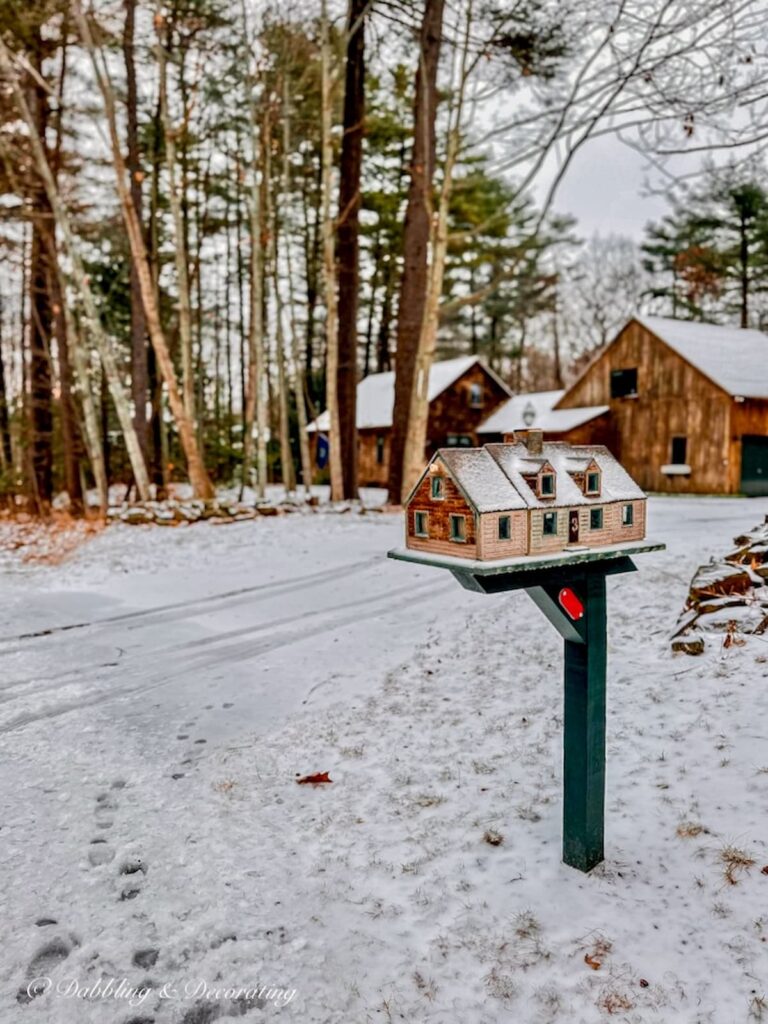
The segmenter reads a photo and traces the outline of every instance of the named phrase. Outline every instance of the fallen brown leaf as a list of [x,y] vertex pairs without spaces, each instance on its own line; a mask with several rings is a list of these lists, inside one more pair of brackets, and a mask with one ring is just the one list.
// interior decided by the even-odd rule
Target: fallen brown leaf
[[297,784],[315,784],[332,783],[328,772],[323,772],[319,773],[316,773],[297,778]]
[[587,953],[584,958],[585,963],[592,969],[596,971],[600,969],[602,965],[600,960],[599,960]]

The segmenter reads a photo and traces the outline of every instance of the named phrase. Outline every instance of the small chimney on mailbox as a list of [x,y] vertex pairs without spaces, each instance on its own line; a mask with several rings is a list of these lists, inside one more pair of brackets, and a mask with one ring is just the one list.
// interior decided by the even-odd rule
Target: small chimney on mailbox
[[525,439],[525,444],[530,454],[535,455],[541,455],[543,450],[543,433],[541,429],[528,429]]

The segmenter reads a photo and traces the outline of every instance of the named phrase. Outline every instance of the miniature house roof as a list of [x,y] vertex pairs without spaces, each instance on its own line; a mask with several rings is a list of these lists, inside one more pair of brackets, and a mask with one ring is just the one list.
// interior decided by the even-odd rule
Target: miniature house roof
[[757,330],[728,327],[705,323],[650,316],[635,316],[636,321],[654,334],[687,361],[730,395],[755,398],[768,398],[768,335]]
[[[395,372],[386,372],[367,376],[357,385],[357,429],[388,428],[392,427],[395,391]],[[428,401],[432,401],[453,384],[473,366],[478,363],[490,374],[505,391],[510,392],[502,380],[491,371],[478,356],[465,356],[433,363],[429,376]],[[309,432],[326,431],[330,429],[330,419],[327,409],[306,427]]]
[[[645,498],[645,494],[603,445],[573,446],[563,442],[543,443],[541,454],[533,457],[524,444],[488,444],[482,448],[466,449],[440,449],[432,459],[442,461],[470,504],[479,512],[509,511],[528,508],[554,508],[568,506],[601,504]],[[524,478],[537,473],[546,463],[551,466],[556,476],[555,497],[538,497]],[[582,473],[594,463],[601,475],[599,495],[585,494],[571,474]]]

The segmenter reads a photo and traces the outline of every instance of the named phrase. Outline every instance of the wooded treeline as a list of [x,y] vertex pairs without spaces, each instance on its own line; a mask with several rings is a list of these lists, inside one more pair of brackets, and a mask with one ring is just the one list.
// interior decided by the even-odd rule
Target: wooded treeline
[[[390,500],[397,503],[423,460],[429,366],[435,356],[479,352],[516,387],[559,385],[572,351],[600,339],[563,321],[575,293],[591,319],[590,253],[580,254],[575,224],[554,212],[557,190],[582,146],[603,132],[630,131],[661,161],[670,141],[718,146],[759,145],[762,56],[754,47],[760,3],[595,1],[584,3],[403,0],[308,0],[303,6],[219,0],[37,0],[0,0],[0,499],[45,513],[60,491],[80,513],[90,492],[104,509],[110,483],[125,482],[139,500],[164,494],[171,481],[188,480],[198,498],[211,498],[216,484],[252,486],[260,499],[269,480],[282,480],[289,491],[319,478],[305,425],[324,407],[330,412],[328,476],[333,498],[356,497],[355,393],[362,374],[397,369]],[[713,223],[702,208],[695,225],[676,212],[648,244],[658,302],[668,298],[664,274],[676,273],[672,294],[684,296],[679,315],[699,315],[704,307],[680,291],[680,251],[696,246],[701,292],[711,300],[739,279],[744,313],[744,276],[755,277],[754,239],[742,277],[724,247],[699,244]],[[742,110],[736,142],[729,115],[738,101]],[[707,283],[712,259],[724,285]]]

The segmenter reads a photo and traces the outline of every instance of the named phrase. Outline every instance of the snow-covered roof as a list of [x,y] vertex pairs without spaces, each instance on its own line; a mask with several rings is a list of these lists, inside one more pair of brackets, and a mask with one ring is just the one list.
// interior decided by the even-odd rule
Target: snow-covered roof
[[768,398],[768,335],[753,329],[743,329],[698,322],[650,316],[635,316],[636,320],[654,334],[687,361],[730,395],[755,398]]
[[440,450],[438,454],[453,478],[469,502],[480,512],[502,511],[526,508],[525,501],[510,486],[510,482],[496,461],[485,448],[452,448]]
[[611,407],[607,405],[598,406],[554,409],[544,415],[536,426],[545,433],[562,433],[576,428],[608,412]]
[[[604,446],[596,445],[573,446],[564,442],[548,442],[543,444],[541,454],[532,455],[525,444],[488,444],[481,448],[461,448],[439,449],[433,459],[441,459],[466,498],[479,513],[530,508],[554,508],[566,506],[603,504],[616,501],[626,501],[644,498],[645,494]],[[536,472],[545,463],[549,463],[556,472],[555,498],[539,498],[524,477]],[[600,494],[586,495],[571,474],[583,471],[593,461],[601,473]]]
[[550,412],[565,393],[564,389],[516,395],[498,407],[478,428],[478,432],[482,434],[492,433],[501,434],[540,426],[539,420],[546,414]]
[[[366,376],[357,386],[357,429],[376,428],[388,428],[392,426],[395,390],[395,373],[393,371]],[[428,393],[428,401],[432,401],[455,382],[477,363],[481,364],[486,371],[508,392],[506,385],[483,362],[478,356],[464,356],[433,363],[430,371]],[[326,409],[307,428],[309,432],[326,431],[330,428],[330,418]]]

